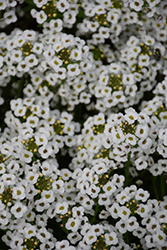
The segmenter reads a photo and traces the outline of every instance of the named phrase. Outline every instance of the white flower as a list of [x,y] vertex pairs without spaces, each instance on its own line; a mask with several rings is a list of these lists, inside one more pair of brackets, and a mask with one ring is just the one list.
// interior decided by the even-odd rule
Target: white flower
[[42,158],[47,159],[52,153],[53,152],[51,146],[48,144],[44,145],[43,146],[39,148],[38,152],[40,153]]
[[154,240],[158,245],[159,246],[164,246],[164,244],[166,241],[166,234],[161,230],[157,230],[156,234],[154,234]]
[[[3,192],[5,188],[4,186],[5,186],[3,182],[1,180],[0,185],[0,193],[4,193]],[[2,207],[3,209],[4,205],[2,205],[2,201],[0,199],[0,208]],[[1,210],[2,209],[0,209],[0,210]]]
[[[32,84],[27,84],[27,85],[24,89],[23,91],[26,96],[30,98],[31,97],[34,95],[35,91],[34,86],[33,88]],[[25,108],[25,107],[24,106],[24,108]],[[24,115],[24,114],[23,113],[23,115]]]
[[102,96],[107,97],[107,98],[111,97],[111,94],[112,88],[107,86],[104,86],[104,88],[102,88],[101,92]]
[[140,188],[136,191],[135,198],[137,200],[142,200],[140,201],[144,202],[148,199],[150,195],[148,191],[145,191],[141,188]]
[[155,199],[149,199],[147,202],[148,205],[150,209],[151,210],[155,212],[159,211],[159,204],[157,200]]
[[111,215],[114,219],[117,219],[119,216],[120,207],[118,203],[114,202],[112,206],[111,207],[110,206],[108,210]]
[[40,55],[40,53],[41,55],[43,51],[43,47],[44,47],[42,43],[40,42],[35,42],[33,45],[33,49],[32,47],[33,52]]
[[40,8],[47,3],[47,0],[33,0],[34,4],[39,8]]
[[93,199],[97,197],[100,191],[100,190],[101,189],[94,184],[90,184],[92,185],[88,188],[87,193],[88,194],[93,198]]
[[112,136],[112,139],[114,143],[118,144],[124,141],[125,137],[125,135],[123,133],[122,129],[119,127],[116,129],[113,128],[111,132]]
[[69,247],[69,241],[67,240],[61,240],[63,241],[58,241],[55,243],[56,249],[59,249],[57,250]]
[[42,10],[38,12],[36,12],[35,17],[37,21],[37,23],[42,24],[43,23],[47,20],[47,16],[43,10]]
[[122,205],[126,203],[124,202],[126,202],[130,199],[129,196],[125,190],[122,191],[118,194],[117,194],[116,198],[118,202]]
[[64,136],[64,141],[66,145],[66,146],[71,147],[76,145],[76,137],[74,136],[70,136],[66,135],[68,136]]
[[63,132],[69,135],[69,136],[73,136],[74,134],[74,128],[75,130],[74,124],[69,123],[71,122],[66,122],[64,125]]
[[146,67],[149,66],[150,62],[150,58],[147,54],[145,55],[139,55],[139,63],[138,61],[139,66],[143,67],[146,66]]
[[69,233],[67,236],[68,240],[73,244],[75,244],[82,239],[81,235],[77,232],[71,232],[73,233]]
[[33,155],[33,153],[29,151],[23,149],[22,151],[21,149],[20,156],[20,160],[26,163],[30,163],[32,159]]
[[56,54],[55,53],[52,47],[51,46],[47,46],[47,47],[43,53],[43,55],[46,59],[48,63],[49,62],[50,64],[50,60],[55,58],[56,59],[58,58],[56,57],[52,57]]
[[57,213],[56,210],[56,203],[58,202],[53,202],[47,211],[47,215],[50,219],[51,218],[55,217]]
[[17,17],[15,13],[15,11],[11,10],[9,10],[5,12],[3,16],[4,18],[4,22],[8,25],[17,21]]
[[62,60],[60,59],[56,56],[54,56],[49,62],[50,66],[54,68],[53,69],[57,72],[62,64],[63,64]]
[[105,117],[103,113],[99,113],[99,114],[94,116],[94,120],[93,121],[95,125],[103,125],[105,122]]
[[144,159],[143,157],[139,157],[136,161],[135,159],[135,162],[134,162],[137,169],[138,171],[139,169],[139,171],[147,168],[147,163]]
[[82,206],[76,207],[78,206],[74,206],[72,209],[72,213],[74,218],[82,218],[84,214],[84,210],[85,210]]
[[126,140],[126,144],[127,143],[131,145],[136,145],[137,141],[136,136],[132,134],[129,133],[125,135]]
[[53,169],[51,165],[48,161],[44,161],[42,164],[42,166],[40,166],[42,170],[42,173],[47,176],[47,175],[51,175],[53,173]]
[[124,119],[130,124],[134,123],[137,119],[138,121],[138,116],[139,116],[137,112],[132,108],[129,108],[125,110],[126,114],[125,113]]
[[113,143],[111,138],[109,137],[103,136],[101,140],[102,140],[102,145],[105,146],[103,147],[107,149],[111,148],[111,146]]
[[113,94],[113,98],[114,98],[113,102],[116,104],[120,102],[121,103],[123,103],[125,100],[126,99],[122,90],[118,91],[114,91]]
[[65,228],[72,231],[73,232],[77,232],[78,229],[80,225],[80,220],[77,218],[69,218],[66,224],[65,223]]
[[110,29],[106,27],[100,27],[99,30],[98,30],[100,35],[106,39],[109,37],[110,33]]
[[88,196],[85,197],[84,195],[84,198],[81,203],[82,206],[88,210],[91,210],[94,204],[94,201],[87,197]]
[[161,112],[159,116],[160,116],[161,121],[164,125],[167,124],[167,112]]
[[66,181],[67,180],[72,176],[72,172],[69,170],[65,168],[63,169],[61,169],[60,174],[60,175],[62,178],[62,179]]
[[35,143],[38,145],[46,145],[48,142],[47,136],[43,133],[40,133],[36,132],[35,135]]
[[25,106],[20,106],[16,108],[14,112],[15,115],[18,116],[23,117],[25,114],[27,110]]
[[8,209],[3,209],[5,210],[0,211],[0,222],[1,226],[5,225],[4,226],[8,224],[9,222],[11,217],[11,213],[8,213],[10,212],[6,210]]
[[143,224],[146,224],[146,229],[153,234],[155,234],[159,229],[160,231],[160,225],[158,221],[155,217],[153,217],[153,216],[149,218],[149,221],[147,217],[142,220]]
[[49,202],[49,203],[53,202],[55,198],[54,195],[53,190],[44,190],[41,192],[41,196],[45,202]]
[[12,155],[13,147],[12,145],[7,142],[6,141],[3,145],[2,143],[1,153],[4,155],[8,156]]
[[64,11],[65,13],[65,9],[66,10],[70,7],[69,3],[65,0],[59,0],[59,2],[56,2],[56,7],[58,10],[59,11],[63,13]]
[[106,183],[102,188],[107,196],[111,196],[116,190],[116,187],[113,183],[113,182],[110,181]]
[[12,205],[11,212],[17,219],[18,219],[22,217],[23,217],[23,216],[26,212],[27,211],[27,207],[20,202],[16,202],[14,205],[13,207]]
[[8,3],[3,1],[4,0],[1,0],[0,3],[0,10],[5,10],[8,5]]
[[11,58],[12,62],[17,62],[17,63],[21,61],[22,59],[22,54],[21,50],[17,50],[13,49],[11,52]]
[[150,212],[150,209],[148,205],[140,204],[139,205],[139,206],[136,211],[137,215],[138,214],[143,218],[147,217],[149,212]]
[[122,206],[120,207],[119,216],[120,218],[125,221],[129,218],[130,214],[130,212],[129,208],[126,207],[126,206]]
[[141,10],[144,3],[143,0],[134,0],[136,1],[131,1],[130,4],[130,8],[131,8],[138,12]]
[[33,54],[31,54],[25,58],[25,62],[27,63],[28,67],[31,67],[29,68],[36,66],[38,63],[38,61],[35,55]]
[[66,202],[57,202],[56,205],[56,213],[58,214],[62,214],[63,215],[67,213],[68,211],[68,203]]
[[20,133],[23,139],[26,140],[30,138],[32,138],[33,134],[33,129],[29,126],[24,126],[26,127],[22,127]]
[[37,232],[36,226],[29,224],[27,224],[24,228],[23,230],[24,234],[25,237],[29,239],[30,238],[34,236],[36,236],[36,230]]
[[121,219],[118,221],[117,221],[115,225],[116,229],[118,229],[121,234],[123,234],[127,232],[127,221],[125,221]]
[[135,135],[142,139],[145,139],[148,135],[149,130],[148,126],[143,124],[139,124],[139,126],[138,124],[135,132]]
[[16,236],[15,234],[12,238],[12,241],[10,243],[10,248],[13,249],[17,249],[15,248],[20,249],[22,244],[23,244],[23,240],[22,235],[21,237],[18,233]]
[[96,242],[97,238],[97,236],[94,230],[89,230],[84,236],[84,241],[89,245],[90,245],[94,242]]
[[33,128],[37,127],[39,120],[40,119],[36,116],[30,116],[27,118],[27,122],[26,123],[28,124],[26,124],[29,128],[29,126]]
[[[149,170],[153,176],[157,176],[162,174],[163,170],[164,169],[160,168],[161,167],[157,164],[159,163],[156,163],[152,165],[149,169]],[[157,151],[160,153],[158,150]]]
[[63,47],[67,48],[68,47],[73,45],[74,41],[74,36],[70,34],[70,35],[65,34],[64,32],[61,36],[61,39],[60,39],[63,45]]
[[139,226],[137,229],[132,232],[134,236],[139,237],[137,238],[142,239],[146,233],[146,232],[145,228],[143,228]]
[[0,163],[0,174],[2,174],[6,172],[5,164],[4,163]]
[[70,54],[72,60],[73,59],[77,61],[81,60],[81,56],[82,56],[81,50],[77,49],[73,49]]
[[120,9],[116,9],[114,8],[108,12],[107,15],[107,21],[108,21],[112,24],[117,24],[120,17],[120,13],[121,14],[119,10]]
[[158,220],[160,224],[163,223],[167,223],[167,210],[162,210],[164,211],[157,211],[155,215]]
[[79,65],[76,63],[73,64],[69,64],[67,67],[68,71],[68,75],[71,77],[81,74],[80,73]]
[[23,60],[19,62],[17,66],[17,70],[20,72],[28,72],[30,69],[28,65],[25,60]]
[[15,184],[16,178],[17,177],[13,174],[5,174],[7,173],[3,174],[3,180],[4,184],[8,185],[7,186]]
[[89,183],[88,181],[84,180],[82,179],[84,178],[78,178],[77,188],[79,188],[81,193],[84,194],[88,193],[87,192],[87,188],[88,189],[90,184]]
[[132,216],[127,220],[126,219],[127,226],[127,230],[131,232],[135,229],[138,229],[139,225],[139,223],[137,221],[136,217]]
[[23,105],[30,107],[31,107],[31,106],[35,100],[35,97],[30,96],[32,97],[28,98],[30,97],[25,97],[23,100]]
[[107,233],[104,235],[106,244],[110,246],[111,245],[116,245],[118,242],[117,234],[114,232],[109,232],[111,233]]
[[49,233],[45,227],[43,227],[39,229],[36,235],[37,238],[42,242],[47,242],[45,241],[51,238],[51,234]]
[[34,196],[38,193],[37,189],[35,188],[33,184],[29,184],[26,188],[26,198],[30,200],[33,200]]
[[[49,240],[51,239],[47,240],[43,243],[41,244],[40,245],[40,249],[43,250],[48,249],[49,250],[53,249],[55,244],[54,245],[54,240],[52,241]],[[72,250],[72,249],[71,248],[71,250]]]
[[105,14],[105,7],[102,3],[100,6],[100,4],[96,6],[95,7],[95,13],[99,15],[104,14]]
[[64,110],[61,114],[60,120],[62,124],[63,123],[64,123],[68,121],[69,122],[73,119],[73,115],[68,113],[65,111]]
[[34,204],[35,204],[35,207],[38,212],[42,212],[47,209],[48,209],[50,205],[47,201],[46,203],[46,199],[42,198],[41,198],[37,200],[36,200]]
[[49,107],[44,106],[43,108],[42,106],[40,112],[39,116],[45,119],[48,119],[49,118],[49,114],[50,110]]
[[25,188],[21,185],[17,185],[19,186],[14,186],[13,189],[13,194],[12,194],[14,199],[19,200],[21,200],[25,198]]
[[153,140],[148,137],[149,138],[141,139],[138,143],[138,144],[144,151],[145,149],[145,153],[146,152],[150,151],[150,149],[153,144]]
[[133,74],[123,74],[122,79],[122,81],[125,86],[128,85],[133,85],[135,83],[134,76]]
[[117,186],[118,188],[122,187],[125,179],[126,178],[122,175],[114,174],[113,177],[112,181],[116,187]]
[[146,246],[149,248],[155,247],[154,236],[155,235],[146,235],[145,238]]
[[64,192],[64,181],[62,180],[55,180],[57,181],[53,181],[52,186],[53,189],[56,194],[57,192],[61,194],[65,193]]
[[[49,24],[50,28],[56,30],[54,31],[60,32],[62,29],[63,25],[63,21],[60,19],[55,19],[57,20],[53,19],[52,19]],[[53,47],[55,50],[54,46]]]
[[40,228],[44,226],[46,227],[47,223],[47,218],[48,220],[47,214],[37,214],[36,217],[36,225],[39,226],[40,226]]
[[29,171],[26,175],[25,179],[26,179],[29,184],[32,183],[30,184],[35,184],[36,183],[39,176],[38,173],[32,172],[34,171]]

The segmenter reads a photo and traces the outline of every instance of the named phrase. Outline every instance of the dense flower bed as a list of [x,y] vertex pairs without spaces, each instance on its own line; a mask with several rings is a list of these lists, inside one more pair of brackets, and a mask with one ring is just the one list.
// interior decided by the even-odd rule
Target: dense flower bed
[[1,236],[0,249],[21,250],[118,250],[141,249],[163,250],[167,249],[167,2],[158,0],[50,0],[0,0],[0,99],[1,119],[0,142],[0,230]]

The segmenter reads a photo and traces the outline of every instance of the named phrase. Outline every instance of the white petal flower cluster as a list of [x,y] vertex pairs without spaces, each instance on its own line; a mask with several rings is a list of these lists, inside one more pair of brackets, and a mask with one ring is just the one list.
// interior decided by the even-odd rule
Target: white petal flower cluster
[[0,248],[14,250],[121,250],[125,249],[162,250],[167,249],[167,6],[166,1],[154,0],[80,0],[0,0],[0,151],[0,229],[1,233]]

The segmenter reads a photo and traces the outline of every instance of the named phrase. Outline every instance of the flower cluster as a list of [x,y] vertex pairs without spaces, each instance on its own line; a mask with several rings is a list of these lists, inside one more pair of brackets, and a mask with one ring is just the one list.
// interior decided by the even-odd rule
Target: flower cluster
[[150,250],[165,250],[167,246],[167,6],[166,1],[154,0],[83,0],[22,0],[6,1],[0,0],[0,95],[1,117],[0,142],[0,226],[1,236],[0,243],[3,249],[18,250],[115,250],[119,249]]

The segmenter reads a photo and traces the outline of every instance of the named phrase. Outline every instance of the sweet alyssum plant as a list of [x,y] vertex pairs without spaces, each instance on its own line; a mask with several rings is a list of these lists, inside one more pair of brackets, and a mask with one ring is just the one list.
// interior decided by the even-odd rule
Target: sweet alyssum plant
[[59,0],[55,1],[43,0],[0,0],[0,87],[1,121],[0,144],[0,226],[1,238],[0,249],[21,250],[94,250],[147,250],[167,250],[167,84],[167,2],[158,0]]

